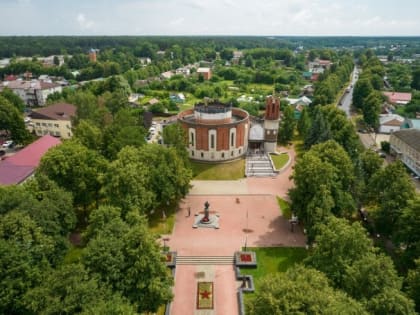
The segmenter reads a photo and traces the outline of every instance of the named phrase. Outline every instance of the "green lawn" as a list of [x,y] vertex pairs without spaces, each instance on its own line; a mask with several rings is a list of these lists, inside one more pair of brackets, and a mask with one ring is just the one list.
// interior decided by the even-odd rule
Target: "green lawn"
[[289,156],[286,152],[285,154],[270,154],[272,160],[274,164],[276,169],[279,170],[286,165],[286,164],[289,160]]
[[193,171],[194,179],[199,180],[234,180],[244,178],[245,174],[245,159],[241,159],[231,162],[227,163],[215,164],[201,163],[192,161],[191,163]]
[[[253,269],[249,268],[241,268],[241,273],[243,274],[252,275],[254,279],[255,289],[257,293],[261,285],[261,281],[264,277],[275,273],[284,272],[296,264],[301,262],[307,255],[307,250],[303,248],[272,247],[274,248],[246,248],[249,250],[256,252],[257,258],[257,268]],[[252,293],[246,293],[244,297],[246,305],[252,303],[252,299],[256,296]]]
[[292,214],[290,208],[290,203],[287,201],[277,196],[277,201],[283,215],[285,219],[291,219]]
[[[151,232],[159,235],[164,234],[168,234],[172,233],[173,225],[174,227],[175,217],[175,206],[174,206],[169,205],[168,209],[162,210],[163,209],[157,210],[155,210],[155,211],[152,215],[148,216],[149,220],[149,229]],[[163,216],[163,212],[164,210],[165,217]]]

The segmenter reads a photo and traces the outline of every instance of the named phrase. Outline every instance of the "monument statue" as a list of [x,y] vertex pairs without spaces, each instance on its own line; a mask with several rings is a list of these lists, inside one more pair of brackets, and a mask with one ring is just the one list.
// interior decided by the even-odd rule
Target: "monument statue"
[[210,205],[208,201],[206,201],[204,205],[204,216],[202,220],[202,222],[208,222],[209,220],[209,209]]

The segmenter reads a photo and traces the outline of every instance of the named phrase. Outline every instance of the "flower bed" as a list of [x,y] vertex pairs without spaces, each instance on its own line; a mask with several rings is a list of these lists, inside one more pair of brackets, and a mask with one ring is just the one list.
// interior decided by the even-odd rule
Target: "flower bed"
[[168,251],[170,252],[163,252],[163,256],[162,260],[165,262],[167,267],[174,267],[176,264],[176,259],[177,253],[173,251]]
[[239,251],[237,252],[235,252],[235,265],[239,267],[249,266],[250,267],[256,267],[257,265],[256,255],[255,252],[251,252]]
[[197,309],[213,309],[214,305],[213,296],[213,282],[198,282],[197,285]]

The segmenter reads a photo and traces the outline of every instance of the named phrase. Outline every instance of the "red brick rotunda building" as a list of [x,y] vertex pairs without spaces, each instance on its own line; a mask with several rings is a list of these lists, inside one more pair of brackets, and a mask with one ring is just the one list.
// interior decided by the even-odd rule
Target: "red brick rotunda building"
[[247,152],[248,146],[249,114],[244,110],[237,108],[232,108],[231,105],[225,104],[216,101],[208,104],[199,103],[195,105],[193,109],[185,110],[179,114],[178,119],[188,136],[188,145],[189,157],[194,160],[209,162],[218,162],[236,159],[242,156]]

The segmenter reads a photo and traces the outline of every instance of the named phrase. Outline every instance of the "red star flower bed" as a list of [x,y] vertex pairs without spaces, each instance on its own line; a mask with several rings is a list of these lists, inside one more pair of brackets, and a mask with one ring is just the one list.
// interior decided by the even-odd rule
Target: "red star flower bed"
[[250,254],[241,254],[240,257],[241,262],[251,262],[252,260],[252,258]]
[[198,282],[197,285],[197,309],[213,309],[213,303],[214,305],[213,296],[213,282]]
[[237,251],[239,252],[235,252],[235,265],[239,267],[247,267],[245,266],[252,267],[256,267],[257,265],[256,255],[255,252],[249,251]]

